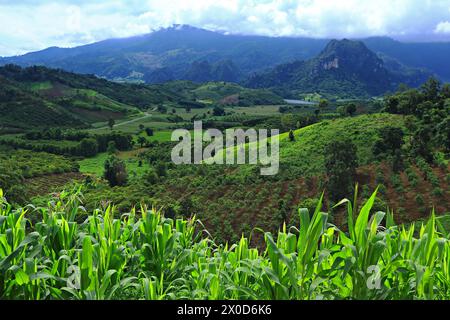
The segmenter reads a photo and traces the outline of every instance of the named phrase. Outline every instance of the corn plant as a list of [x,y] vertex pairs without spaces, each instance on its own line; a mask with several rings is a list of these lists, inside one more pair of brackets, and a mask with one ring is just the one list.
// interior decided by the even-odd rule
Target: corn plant
[[347,206],[346,232],[331,223],[328,213],[322,211],[322,196],[313,212],[299,208],[299,225],[288,229],[285,225],[275,234],[256,229],[251,232],[260,232],[264,235],[262,249],[250,247],[250,240],[242,236],[236,243],[216,244],[195,217],[188,219],[168,219],[159,211],[144,205],[118,217],[114,205],[88,214],[82,205],[83,199],[80,189],[61,193],[56,200],[41,208],[30,206],[23,208],[13,208],[0,193],[0,299],[7,299],[198,299],[450,299],[450,250],[449,235],[432,213],[429,219],[421,225],[395,225],[395,212],[372,212],[377,191],[358,209],[356,188],[354,200],[343,199],[336,207]]

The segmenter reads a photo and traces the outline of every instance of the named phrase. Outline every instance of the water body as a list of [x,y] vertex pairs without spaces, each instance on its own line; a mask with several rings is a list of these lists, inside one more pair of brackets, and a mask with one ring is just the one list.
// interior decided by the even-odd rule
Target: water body
[[317,102],[308,101],[302,100],[288,99],[284,99],[285,102],[289,104],[296,105],[317,105]]

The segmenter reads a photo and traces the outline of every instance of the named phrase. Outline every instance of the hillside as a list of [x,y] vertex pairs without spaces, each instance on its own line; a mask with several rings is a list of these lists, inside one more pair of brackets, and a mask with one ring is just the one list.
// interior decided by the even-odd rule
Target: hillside
[[[74,48],[63,48],[53,47],[21,56],[0,58],[0,64],[14,63],[22,66],[41,65],[80,73],[93,74],[115,80],[138,81],[156,83],[180,79],[188,79],[198,81],[230,81],[243,80],[252,73],[296,60],[305,60],[313,58],[325,48],[330,39],[320,39],[231,35],[209,31],[188,26],[175,26],[145,35],[121,39],[112,39]],[[362,41],[374,52],[387,55],[410,67],[425,68],[445,79],[450,79],[450,68],[446,62],[450,52],[450,43],[404,43],[387,38],[369,38]]]
[[[220,82],[206,82],[206,83],[195,85],[183,93],[188,97],[207,104],[213,104],[235,106],[273,105],[285,104],[284,100],[279,96],[269,90],[261,89],[251,89],[245,88],[234,83]],[[168,83],[163,86],[171,89],[172,84]]]
[[33,67],[23,68],[13,65],[8,65],[0,68],[0,107],[2,111],[0,115],[0,125],[10,129],[17,128],[22,129],[46,126],[84,127],[96,122],[107,121],[111,119],[118,119],[133,115],[156,105],[165,103],[197,106],[201,105],[175,92],[162,87],[120,83],[111,82],[91,75],[80,75],[56,69],[49,69],[45,67]]
[[270,87],[292,92],[293,94],[317,92],[330,96],[334,96],[351,98],[376,96],[396,89],[400,82],[415,87],[426,81],[430,73],[418,70],[411,74],[406,69],[392,63],[388,66],[396,67],[395,72],[389,70],[384,61],[366,47],[363,42],[344,40],[332,40],[318,56],[310,60],[304,61],[298,61],[278,66],[269,71],[251,76],[245,84],[255,88]]
[[[379,138],[379,131],[387,127],[399,127],[404,129],[404,116],[388,114],[374,114],[323,121],[294,131],[295,141],[290,141],[288,132],[280,135],[280,171],[276,176],[262,177],[259,173],[259,166],[251,165],[232,166],[226,165],[202,166],[172,166],[168,163],[162,177],[155,176],[160,161],[168,161],[173,143],[158,144],[141,155],[140,159],[149,159],[153,168],[140,182],[131,183],[120,190],[99,184],[97,189],[89,189],[84,196],[91,205],[99,204],[106,197],[117,204],[119,210],[127,210],[142,201],[163,207],[163,211],[170,216],[196,214],[208,228],[212,235],[220,242],[228,240],[236,241],[241,233],[248,234],[255,227],[260,227],[266,230],[276,230],[282,221],[295,225],[298,205],[312,206],[315,202],[319,194],[325,190],[325,204],[329,206],[329,196],[325,163],[326,154],[324,147],[337,139],[348,139],[356,145],[358,164],[356,182],[360,183],[360,198],[365,199],[380,184],[379,200],[376,204],[376,209],[383,210],[388,206],[395,211],[393,216],[397,222],[408,222],[426,217],[433,204],[438,214],[445,214],[448,210],[449,193],[437,193],[438,188],[446,190],[448,168],[428,165],[422,161],[405,160],[405,171],[393,173],[391,160],[375,158],[373,148]],[[340,211],[333,211],[334,223],[343,228],[346,222]],[[254,235],[253,241],[257,242],[261,240],[260,235]]]
[[38,126],[78,126],[83,125],[83,122],[59,105],[55,104],[44,98],[36,95],[22,87],[18,82],[11,81],[0,75],[0,131],[8,129],[33,127]]

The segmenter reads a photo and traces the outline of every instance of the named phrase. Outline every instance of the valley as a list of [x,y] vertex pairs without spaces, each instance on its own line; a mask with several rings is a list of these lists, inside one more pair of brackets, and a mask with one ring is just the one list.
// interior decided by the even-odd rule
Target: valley
[[[264,37],[241,38],[185,27],[178,30],[167,29],[136,38],[110,40],[72,49],[53,48],[23,56],[1,59],[0,76],[0,298],[32,299],[302,299],[428,299],[449,297],[448,276],[450,220],[450,85],[436,78],[437,70],[427,70],[417,64],[404,65],[393,58],[370,50],[390,41],[383,39],[365,41],[273,38],[268,43]],[[204,129],[277,129],[280,133],[257,143],[269,145],[275,138],[279,143],[279,172],[275,175],[260,175],[263,164],[174,164],[170,154],[178,141],[172,141],[172,132],[177,129],[193,131],[195,121],[201,121]],[[372,264],[383,268],[384,289],[372,292],[359,283],[361,275]],[[83,282],[78,289],[65,287],[69,266],[81,266]],[[437,274],[434,282],[425,277],[408,289],[420,267]],[[173,44],[195,45],[197,50],[170,51]],[[249,141],[232,147],[232,152],[250,149]],[[97,64],[96,56],[101,52],[101,58],[112,57],[107,66]],[[151,52],[158,49],[156,38],[168,46],[156,56]],[[274,53],[272,43],[286,44],[287,48]],[[265,54],[253,59],[253,53],[265,47]],[[392,50],[396,53],[405,46],[394,42]],[[225,56],[208,57],[221,48]],[[211,157],[224,157],[226,148]],[[210,49],[199,38],[212,42]],[[424,290],[433,284],[440,290]],[[124,68],[116,73],[115,64]],[[301,48],[295,56],[291,50]],[[404,59],[415,59],[413,53]],[[243,47],[230,45],[236,41]],[[439,73],[447,75],[445,67]]]

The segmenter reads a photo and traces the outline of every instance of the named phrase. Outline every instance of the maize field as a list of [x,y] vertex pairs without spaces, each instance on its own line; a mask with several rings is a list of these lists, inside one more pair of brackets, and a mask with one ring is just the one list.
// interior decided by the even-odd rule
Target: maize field
[[277,234],[265,233],[263,249],[249,247],[249,239],[242,237],[238,243],[217,246],[197,219],[168,219],[156,210],[142,206],[116,219],[114,205],[88,214],[82,205],[82,194],[78,191],[61,192],[58,199],[41,208],[32,207],[13,208],[0,193],[0,299],[50,300],[63,299],[151,299],[258,299],[305,300],[326,299],[450,299],[450,247],[449,236],[432,215],[421,227],[396,225],[391,212],[371,212],[376,192],[359,209],[355,201],[343,200],[337,205],[346,206],[348,231],[344,232],[328,222],[328,214],[322,211],[321,200],[312,214],[305,209],[299,209],[300,225],[296,228],[283,227]]

